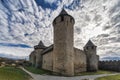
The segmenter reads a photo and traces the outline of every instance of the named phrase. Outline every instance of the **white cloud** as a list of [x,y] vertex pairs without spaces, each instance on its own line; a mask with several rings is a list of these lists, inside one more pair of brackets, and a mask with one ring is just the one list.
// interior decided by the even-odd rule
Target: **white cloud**
[[46,2],[51,4],[56,2],[58,0],[43,0]]
[[[6,54],[10,55],[10,54],[14,56],[19,56],[20,57],[24,56],[28,56],[33,49],[31,48],[26,48],[14,47],[10,47],[0,46],[0,54]],[[9,57],[10,57],[10,56],[9,55]]]
[[[120,1],[118,0],[82,0],[81,4],[79,3],[74,3],[74,5],[79,6],[78,7],[73,9],[73,10],[66,9],[67,12],[74,17],[75,21],[75,34],[74,40],[75,42],[75,46],[81,49],[82,49],[84,45],[85,45],[89,38],[93,40],[94,42],[98,47],[98,54],[102,56],[108,56],[109,54],[112,56],[120,55],[120,51],[118,50],[120,46],[120,45],[115,46],[118,42],[120,38],[119,31],[120,23],[119,21],[120,5],[117,4],[120,3]],[[64,5],[68,6],[69,5],[76,0],[63,0],[57,4],[58,6],[59,7],[55,10],[47,9],[44,10],[40,5],[39,7],[35,4],[34,0],[27,0],[25,1],[21,0],[17,1],[17,3],[12,4],[7,0],[3,0],[8,2],[5,3],[13,10],[10,10],[6,8],[5,7],[1,1],[0,2],[0,15],[3,15],[1,16],[0,17],[0,42],[21,43],[26,44],[32,46],[38,44],[39,40],[44,40],[42,41],[46,44],[44,45],[49,45],[53,43],[53,29],[52,22],[54,19],[60,12],[63,6]],[[25,55],[28,55],[32,49],[17,48],[7,47],[0,47],[0,53],[2,53],[2,52],[6,54],[20,55],[25,52]],[[44,0],[47,2],[51,4],[57,1],[58,0]],[[21,2],[18,2],[21,1],[23,5],[21,5],[17,5]],[[102,34],[109,34],[107,37]],[[22,7],[21,11],[17,10],[21,8],[21,6],[23,6]],[[108,49],[106,49],[110,46],[113,46]],[[80,6],[77,5],[82,5]]]

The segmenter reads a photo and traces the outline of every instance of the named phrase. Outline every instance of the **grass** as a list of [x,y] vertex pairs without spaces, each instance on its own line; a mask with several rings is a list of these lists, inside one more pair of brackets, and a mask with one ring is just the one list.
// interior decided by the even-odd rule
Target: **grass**
[[51,74],[51,71],[49,71],[41,69],[36,68],[29,66],[30,67],[26,67],[24,68],[31,72],[37,74]]
[[[106,74],[110,74],[115,72],[111,71],[108,71],[100,70],[96,72],[84,72],[76,74],[76,76],[80,76],[89,75],[93,75]],[[50,72],[52,71],[42,70],[44,69],[38,69],[31,66],[27,67],[24,68],[31,72],[37,74],[49,74],[52,75],[50,74],[54,75]]]
[[9,67],[3,67],[1,68],[0,69],[0,80],[29,80],[30,79],[29,75],[20,69],[19,68]]
[[120,75],[113,75],[111,76],[107,76],[98,78],[95,80],[120,80]]
[[96,72],[83,72],[76,75],[78,75],[82,76],[87,75],[93,75],[106,74],[110,74],[115,72],[110,71],[106,71],[100,70]]
[[[54,75],[50,72],[52,71],[42,70],[44,69],[39,69],[29,66],[30,67],[26,67],[24,68],[31,72],[37,74],[49,74],[52,75],[50,74]],[[109,71],[100,70],[96,72],[83,72],[75,75],[78,76],[91,75],[106,74],[110,74],[115,72]]]

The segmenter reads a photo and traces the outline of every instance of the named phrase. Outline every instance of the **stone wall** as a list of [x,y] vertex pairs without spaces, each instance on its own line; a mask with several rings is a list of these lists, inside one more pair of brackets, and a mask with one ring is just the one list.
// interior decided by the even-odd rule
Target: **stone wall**
[[86,55],[87,59],[87,71],[91,72],[99,70],[98,69],[99,56],[97,55],[96,54],[96,46],[86,46],[88,47],[84,47],[84,51]]
[[32,51],[29,57],[29,59],[33,66],[35,66],[37,68],[41,68],[42,64],[42,62],[41,51],[44,49],[37,49],[33,51]]
[[73,18],[70,16],[66,14],[65,15],[61,15],[58,17],[56,19],[54,23],[55,23],[57,24],[53,24],[54,28],[54,49],[53,52],[54,50],[53,56],[54,56],[53,60],[54,58],[53,63],[53,71],[57,73],[60,73],[61,75],[68,76],[73,76],[74,74],[74,62],[73,64],[74,58],[74,54],[73,41],[73,37],[74,37],[73,33],[74,27],[73,28],[74,23],[73,22]]
[[45,54],[44,54],[42,58],[42,67],[43,69],[52,71],[53,69],[53,58],[52,54],[53,56],[53,51],[50,52]]
[[107,70],[120,72],[120,60],[118,61],[99,61],[99,69],[103,70]]
[[36,63],[35,67],[37,68],[41,68],[42,66],[42,62],[41,51],[44,49],[37,49],[35,50],[36,54],[35,53],[36,57]]
[[[76,48],[74,48],[75,53],[73,54],[75,54],[74,57],[74,71],[75,73],[84,72],[86,71],[86,57],[85,53],[81,50]],[[52,71],[53,69],[53,51],[50,52],[45,54],[44,54],[42,58],[43,62],[42,60],[42,67],[43,69]],[[62,65],[61,64],[61,66],[62,66]]]
[[35,66],[36,62],[36,54],[35,56],[36,52],[34,51],[32,51],[29,57],[30,63],[31,61],[32,66]]
[[85,54],[82,50],[75,48],[74,49],[75,54],[74,52],[75,56],[74,61],[74,67],[75,73],[84,72],[86,71],[86,55]]

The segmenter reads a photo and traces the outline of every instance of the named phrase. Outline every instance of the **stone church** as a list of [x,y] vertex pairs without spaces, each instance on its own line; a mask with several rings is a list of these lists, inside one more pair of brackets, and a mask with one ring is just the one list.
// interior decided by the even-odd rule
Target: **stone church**
[[42,41],[40,41],[38,45],[34,46],[34,50],[29,56],[30,59],[29,59],[33,66],[35,66],[37,68],[41,68],[47,70],[54,71],[52,72],[57,73],[66,76],[74,76],[74,74],[87,71],[97,71],[98,69],[98,65],[99,57],[96,53],[96,48],[98,47],[94,45],[90,39],[87,44],[84,46],[84,50],[79,50],[81,49],[76,48],[72,45],[74,45],[74,26],[75,22],[74,18],[70,15],[63,9],[59,15],[55,18],[53,22],[54,32],[54,44],[47,47],[44,45]]

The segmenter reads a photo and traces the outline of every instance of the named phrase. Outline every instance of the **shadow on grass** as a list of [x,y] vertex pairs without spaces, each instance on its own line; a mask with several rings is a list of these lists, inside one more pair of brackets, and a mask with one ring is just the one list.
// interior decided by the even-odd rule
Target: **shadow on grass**
[[39,75],[45,74],[52,75],[52,71],[44,70],[45,69],[40,69],[30,66],[25,66],[24,68],[29,71],[35,74],[41,74]]
[[[63,76],[61,74],[55,73],[54,73],[51,71],[40,69],[30,66],[28,66],[24,67],[24,68],[31,72],[35,74],[37,74],[44,75],[42,74],[50,75],[59,76]],[[107,74],[116,73],[112,71],[108,71],[100,70],[96,72],[82,72],[74,75],[76,76],[80,76],[91,75],[96,75],[103,74]]]

